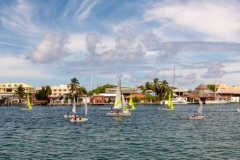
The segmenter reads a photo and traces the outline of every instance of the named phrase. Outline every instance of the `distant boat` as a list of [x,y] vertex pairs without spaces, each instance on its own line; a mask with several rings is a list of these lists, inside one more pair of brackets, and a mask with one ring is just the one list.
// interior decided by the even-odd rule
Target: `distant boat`
[[[183,98],[179,97],[173,97],[171,98],[171,102],[173,105],[182,104],[188,104],[187,100]],[[163,100],[159,103],[162,105],[168,104],[169,100]]]
[[240,112],[240,109],[236,109],[237,112]]
[[32,110],[32,106],[30,100],[29,94],[27,94],[27,100],[26,107],[21,109],[22,110]]
[[72,111],[74,114],[75,112],[75,116],[69,120],[71,121],[69,122],[87,122],[88,120],[87,116],[86,118],[87,114],[87,102],[85,98],[84,97],[85,111],[85,117],[77,117],[76,115],[77,114],[75,102],[75,97],[74,99],[74,103]]
[[172,102],[172,96],[171,98],[172,93],[170,92],[169,91],[168,103],[167,104],[168,106],[167,107],[159,108],[161,110],[174,110],[174,106]]
[[76,115],[76,105],[75,98],[74,96],[73,105],[72,112],[75,114],[69,114],[69,113],[66,115],[64,115],[64,118],[74,118],[75,116],[78,117],[78,115]]
[[116,92],[115,101],[114,107],[113,109],[117,110],[116,111],[114,114],[114,110],[113,111],[111,106],[111,112],[107,113],[106,112],[106,116],[111,117],[126,117],[131,116],[131,113],[129,111],[128,105],[127,107],[123,94],[122,96],[121,87],[121,80],[119,79]]
[[136,109],[134,103],[133,104],[132,94],[130,94],[129,104],[130,108],[129,110],[132,111]]
[[188,120],[202,120],[206,117],[202,115],[203,113],[202,114],[203,110],[202,104],[203,104],[200,98],[199,99],[199,103],[198,114],[195,114],[187,117]]
[[207,100],[206,99],[205,104],[224,104],[231,103],[231,101],[221,100],[216,100],[218,99],[214,100]]

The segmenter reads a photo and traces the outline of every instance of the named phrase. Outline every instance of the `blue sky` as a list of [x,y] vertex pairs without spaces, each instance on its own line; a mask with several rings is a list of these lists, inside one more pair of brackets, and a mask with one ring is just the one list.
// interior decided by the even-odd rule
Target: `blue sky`
[[39,86],[68,84],[73,77],[77,78],[82,86],[89,90],[104,84],[117,84],[117,79],[121,77],[123,86],[134,87],[157,78],[168,81],[173,86],[173,68],[175,64],[175,77],[174,86],[180,88],[193,89],[202,83],[204,84],[223,83],[227,85],[239,86],[240,38],[240,1],[236,0],[188,0],[130,0],[14,0],[0,0],[0,78],[0,83],[21,82],[27,83],[35,87]]

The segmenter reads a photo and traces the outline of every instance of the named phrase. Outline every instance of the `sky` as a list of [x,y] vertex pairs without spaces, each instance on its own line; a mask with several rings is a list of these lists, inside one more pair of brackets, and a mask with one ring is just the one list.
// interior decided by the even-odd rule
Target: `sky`
[[210,84],[221,83],[231,86],[240,87],[239,79],[240,67],[240,0],[234,0],[146,0],[46,0],[0,0],[0,83],[26,83],[34,87],[50,85],[55,86],[62,84],[69,84],[74,77],[79,80],[80,86],[85,87],[88,91],[104,84],[117,84],[118,78],[121,78],[123,87],[135,87],[157,78],[161,81],[166,80],[172,86],[182,89],[194,89],[201,84]]

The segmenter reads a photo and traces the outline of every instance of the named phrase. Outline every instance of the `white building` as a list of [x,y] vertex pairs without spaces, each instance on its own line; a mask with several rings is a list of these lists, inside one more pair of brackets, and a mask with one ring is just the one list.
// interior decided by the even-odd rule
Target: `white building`
[[[71,93],[71,92],[67,86],[68,85],[61,85],[57,86],[50,86],[51,90],[52,90],[52,94],[49,96],[53,98],[65,95],[69,93]],[[42,90],[42,87],[37,87],[37,91]]]
[[12,96],[16,93],[17,89],[21,84],[25,90],[24,92],[29,93],[35,93],[34,91],[34,87],[31,86],[31,85],[24,83],[0,83],[0,96]]

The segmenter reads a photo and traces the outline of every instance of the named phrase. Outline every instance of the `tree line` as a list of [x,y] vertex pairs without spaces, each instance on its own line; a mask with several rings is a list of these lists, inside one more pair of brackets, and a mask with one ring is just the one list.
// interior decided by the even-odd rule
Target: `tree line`
[[[154,95],[146,94],[146,98],[149,102],[151,99],[154,103],[154,101],[159,101],[167,98],[170,93],[172,93],[175,88],[171,86],[169,86],[168,82],[165,80],[160,81],[159,78],[154,78],[152,82],[147,82],[146,81],[144,85],[137,86],[142,90],[143,95],[144,94],[148,91],[152,91],[156,94]],[[80,95],[90,95],[102,93],[105,93],[106,88],[113,88],[117,86],[115,85],[107,84],[100,86],[95,89],[88,92],[85,88],[80,86],[80,83],[77,78],[76,79],[75,77],[71,79],[71,81],[67,86],[70,91],[71,92],[64,96],[66,97],[64,98],[73,99],[74,96],[76,100]],[[51,87],[47,85],[40,90],[36,92],[35,96],[37,100],[48,100],[49,102],[49,97],[52,93],[52,91]],[[20,97],[18,98],[22,98],[26,95],[25,90],[21,84],[17,87],[16,94]],[[215,85],[211,84],[207,85],[211,90],[215,91]],[[63,95],[59,97],[57,98],[59,99],[64,99]],[[138,99],[134,98],[135,102],[139,101]],[[81,101],[81,98],[77,100]]]

